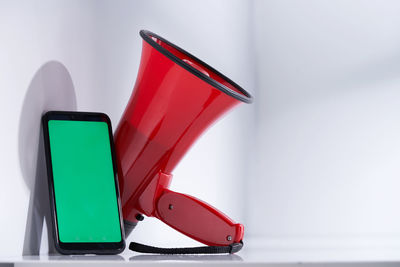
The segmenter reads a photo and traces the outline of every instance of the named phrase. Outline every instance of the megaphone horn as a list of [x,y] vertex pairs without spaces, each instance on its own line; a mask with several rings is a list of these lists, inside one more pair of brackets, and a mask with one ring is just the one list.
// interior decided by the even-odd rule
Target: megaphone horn
[[142,55],[135,87],[115,133],[115,142],[118,161],[118,172],[122,206],[126,235],[130,233],[139,220],[143,218],[142,214],[155,217],[182,233],[202,243],[213,246],[224,246],[239,242],[243,239],[244,225],[236,223],[224,214],[205,202],[191,196],[174,192],[168,189],[172,176],[172,171],[196,139],[220,116],[241,102],[250,103],[252,99],[251,95],[227,77],[187,52],[154,33],[143,30],[139,32],[143,40]]

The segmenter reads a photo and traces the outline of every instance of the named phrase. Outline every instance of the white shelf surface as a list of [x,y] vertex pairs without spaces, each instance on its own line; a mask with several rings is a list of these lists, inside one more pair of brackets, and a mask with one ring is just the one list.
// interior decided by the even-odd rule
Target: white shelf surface
[[322,266],[343,267],[357,266],[362,267],[390,267],[400,266],[400,250],[399,246],[393,244],[389,245],[376,245],[363,243],[364,245],[357,244],[349,242],[346,246],[334,246],[330,244],[322,246],[313,244],[311,241],[308,246],[304,246],[288,245],[280,246],[275,242],[269,242],[261,240],[254,240],[246,243],[242,251],[233,255],[157,255],[136,253],[126,249],[121,255],[110,255],[106,256],[90,255],[80,256],[46,255],[18,256],[0,259],[0,263],[9,263],[15,266],[50,266],[55,265],[60,266],[73,263],[76,266],[85,266],[89,265],[102,266],[114,266],[117,264],[128,264],[138,266],[164,266],[187,265],[195,266],[200,265],[206,265],[210,266],[223,265],[280,266],[285,267],[301,265],[303,267],[318,267]]

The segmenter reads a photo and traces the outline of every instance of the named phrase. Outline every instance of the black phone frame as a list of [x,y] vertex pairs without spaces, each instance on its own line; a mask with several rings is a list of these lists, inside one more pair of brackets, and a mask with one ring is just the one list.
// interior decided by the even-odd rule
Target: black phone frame
[[[53,230],[53,234],[56,250],[60,253],[65,255],[76,254],[120,254],[125,248],[125,240],[120,197],[118,180],[115,148],[114,146],[112,128],[110,119],[106,114],[97,112],[58,111],[47,111],[42,117],[42,122],[44,141],[44,145],[46,160],[51,213]],[[51,120],[61,120],[84,121],[99,121],[106,122],[108,126],[111,150],[115,184],[118,207],[121,236],[121,242],[70,242],[60,242],[59,237],[55,199],[52,164],[49,138],[48,123]]]

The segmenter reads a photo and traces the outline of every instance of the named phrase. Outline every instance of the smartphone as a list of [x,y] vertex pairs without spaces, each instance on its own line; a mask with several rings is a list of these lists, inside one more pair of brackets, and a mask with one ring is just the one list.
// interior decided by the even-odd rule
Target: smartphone
[[50,111],[43,115],[42,120],[50,199],[54,238],[56,250],[62,254],[117,254],[123,251],[125,247],[124,234],[117,176],[116,160],[110,119],[106,114],[100,113],[56,111]]

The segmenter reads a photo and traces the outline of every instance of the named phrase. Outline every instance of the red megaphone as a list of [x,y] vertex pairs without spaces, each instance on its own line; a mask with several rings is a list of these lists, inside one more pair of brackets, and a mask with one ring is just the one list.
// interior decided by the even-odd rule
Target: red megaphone
[[243,239],[244,228],[242,224],[237,224],[228,217],[210,205],[191,196],[174,192],[168,189],[172,177],[171,172],[189,148],[205,129],[224,113],[241,102],[251,103],[252,96],[235,83],[208,65],[187,52],[152,32],[142,30],[140,34],[143,39],[142,55],[138,75],[133,93],[115,132],[115,142],[118,161],[119,182],[126,235],[130,233],[139,220],[143,219],[142,214],[155,217],[184,234],[207,245],[224,246],[239,242]]

